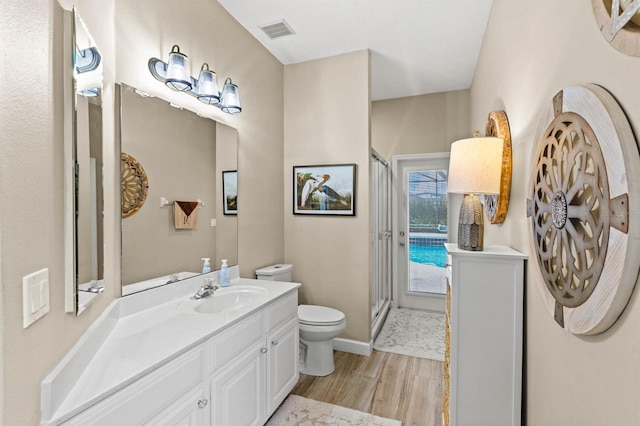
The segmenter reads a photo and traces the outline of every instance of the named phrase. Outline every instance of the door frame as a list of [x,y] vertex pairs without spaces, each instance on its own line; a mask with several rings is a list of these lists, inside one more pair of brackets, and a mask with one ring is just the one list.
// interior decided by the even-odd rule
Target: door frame
[[[449,162],[450,152],[437,152],[439,153],[396,155],[392,156],[392,167],[391,171],[392,181],[392,307],[398,308],[402,281],[408,278],[407,264],[401,266],[399,253],[400,241],[400,222],[399,217],[402,212],[406,213],[406,205],[403,209],[400,202],[404,202],[404,175],[403,171],[405,167],[424,167],[425,162]],[[417,293],[409,293],[414,299],[411,308],[422,309],[441,312],[445,312],[445,295]],[[453,222],[451,197],[447,195],[447,212],[449,229],[447,234],[449,243],[452,237],[451,226]],[[409,235],[405,235],[405,241],[409,242]]]

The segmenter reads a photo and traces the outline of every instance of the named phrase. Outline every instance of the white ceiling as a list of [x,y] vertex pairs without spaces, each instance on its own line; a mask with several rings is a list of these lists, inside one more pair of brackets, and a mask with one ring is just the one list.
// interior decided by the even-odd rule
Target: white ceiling
[[[371,50],[372,100],[380,100],[470,88],[490,9],[492,0],[229,0],[218,0],[221,5],[283,64],[292,64],[364,49]],[[270,40],[259,27],[282,20],[286,20],[296,34]]]

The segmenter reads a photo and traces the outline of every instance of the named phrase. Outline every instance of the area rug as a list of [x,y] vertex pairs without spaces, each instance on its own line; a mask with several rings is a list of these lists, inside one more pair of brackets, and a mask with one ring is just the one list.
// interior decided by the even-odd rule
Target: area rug
[[374,343],[374,349],[381,351],[389,352],[441,361],[444,361],[445,342],[444,341],[446,315],[441,313],[401,308],[399,309],[391,309],[379,334]]
[[359,411],[327,403],[317,401],[305,398],[295,395],[289,395],[283,403],[276,411],[264,426],[322,426],[326,425],[345,426],[402,426],[401,422],[397,420],[383,418]]

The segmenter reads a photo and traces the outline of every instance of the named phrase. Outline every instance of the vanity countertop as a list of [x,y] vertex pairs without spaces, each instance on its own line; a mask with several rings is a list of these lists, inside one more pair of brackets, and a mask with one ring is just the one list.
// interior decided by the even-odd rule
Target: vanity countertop
[[232,279],[230,288],[241,286],[250,286],[264,288],[265,292],[243,307],[234,310],[217,313],[199,313],[184,307],[195,302],[190,301],[193,292],[182,296],[119,318],[69,392],[50,419],[65,420],[119,390],[165,363],[205,341],[284,295],[294,291],[299,287],[300,283],[278,282],[240,278]]

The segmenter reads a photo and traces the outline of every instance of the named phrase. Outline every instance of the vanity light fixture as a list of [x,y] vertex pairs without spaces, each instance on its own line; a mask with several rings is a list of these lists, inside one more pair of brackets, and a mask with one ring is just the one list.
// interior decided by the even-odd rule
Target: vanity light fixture
[[149,69],[154,78],[162,82],[174,90],[186,93],[206,104],[216,106],[226,113],[231,114],[236,114],[242,111],[239,97],[238,86],[232,82],[231,78],[227,78],[224,84],[222,92],[219,92],[216,80],[216,73],[210,69],[207,63],[203,63],[197,80],[189,74],[187,56],[181,53],[178,46],[174,45],[170,53],[168,64],[157,58],[151,58],[148,63]]
[[99,52],[96,47],[92,47],[80,50],[76,48],[74,60],[74,67],[77,74],[80,74],[92,71],[98,68],[100,64],[101,60],[101,56]]
[[80,49],[76,46],[73,59],[74,63],[74,71],[77,88],[77,94],[84,97],[96,97],[100,95],[100,88],[92,85],[97,83],[96,78],[100,78],[97,74],[92,72],[96,70],[100,66],[101,60],[101,55],[96,47],[92,47],[84,49]]
[[100,89],[96,87],[92,87],[94,88],[82,89],[84,90],[78,90],[78,94],[84,97],[98,97],[100,93]]

